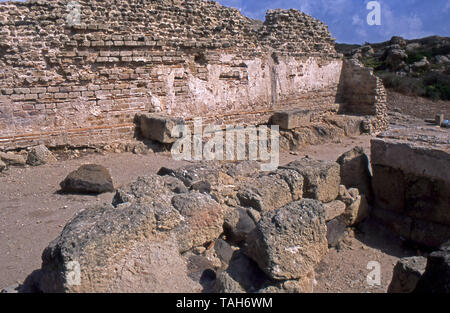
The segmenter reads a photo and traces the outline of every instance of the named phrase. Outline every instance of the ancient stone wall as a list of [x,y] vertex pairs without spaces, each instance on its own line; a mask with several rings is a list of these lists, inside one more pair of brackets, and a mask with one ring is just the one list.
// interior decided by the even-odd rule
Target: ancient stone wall
[[294,107],[328,107],[336,102],[342,67],[342,60],[334,49],[334,41],[324,23],[296,10],[269,10],[264,23],[245,18],[235,9],[224,7],[212,1],[175,0],[53,1],[32,0],[22,3],[9,1],[0,5],[0,148],[13,149],[41,143],[51,146],[66,145],[78,146],[106,142],[115,139],[133,137],[135,129],[132,118],[139,112],[158,112],[187,119],[199,116],[214,119],[216,123],[266,123],[273,111]]
[[342,96],[342,102],[344,103],[343,112],[359,115],[370,116],[367,125],[369,131],[374,133],[389,129],[389,122],[387,118],[386,93],[382,80],[378,77],[374,75],[373,70],[365,67],[355,59],[349,59],[344,61],[341,80]]

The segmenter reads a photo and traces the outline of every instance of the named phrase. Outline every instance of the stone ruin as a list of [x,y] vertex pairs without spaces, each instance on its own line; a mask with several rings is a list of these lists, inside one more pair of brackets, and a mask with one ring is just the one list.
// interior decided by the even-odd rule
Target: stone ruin
[[[384,133],[378,138],[372,140],[372,161],[359,146],[344,154],[335,162],[301,158],[270,172],[261,171],[259,162],[247,161],[233,163],[221,162],[202,162],[175,169],[162,167],[156,175],[143,176],[116,191],[112,203],[91,207],[80,212],[66,225],[61,233],[42,253],[42,268],[29,276],[22,287],[22,291],[43,292],[199,292],[302,293],[314,291],[315,269],[330,248],[338,247],[350,229],[356,227],[369,218],[377,220],[406,240],[434,252],[427,259],[421,256],[401,259],[395,268],[389,292],[448,292],[450,264],[449,248],[450,224],[448,217],[449,178],[445,176],[450,163],[448,133],[429,134],[430,138],[425,138],[423,129],[416,130],[423,142],[409,132],[400,129]],[[428,144],[433,140],[437,145]]]
[[[181,118],[188,122],[195,117],[202,117],[205,122],[221,125],[232,124],[267,124],[275,113],[301,116],[303,123],[288,126],[289,133],[284,134],[286,146],[304,143],[293,142],[292,137],[311,137],[307,143],[319,143],[321,133],[337,133],[336,137],[354,132],[376,133],[388,127],[385,104],[385,93],[381,82],[368,70],[358,64],[343,61],[343,57],[335,52],[334,41],[325,24],[297,10],[268,10],[264,23],[242,16],[237,9],[228,8],[211,1],[151,0],[79,1],[74,4],[69,0],[47,1],[35,0],[22,3],[8,2],[0,4],[0,147],[5,150],[17,149],[42,144],[50,147],[67,146],[75,147],[109,143],[117,139],[131,139],[136,135],[135,114],[152,112],[175,118]],[[348,119],[338,113],[357,116]]]
[[[382,81],[355,60],[345,60],[334,50],[334,40],[323,23],[295,10],[269,10],[263,23],[244,17],[236,10],[208,1],[155,0],[79,1],[79,13],[66,1],[35,1],[0,3],[0,150],[18,150],[35,145],[30,163],[39,163],[51,156],[45,147],[102,145],[121,139],[127,140],[142,137],[169,144],[174,140],[167,136],[168,125],[176,121],[190,123],[196,116],[218,125],[241,124],[250,125],[271,124],[280,125],[281,145],[290,150],[306,144],[318,144],[344,136],[379,133],[388,129],[386,97]],[[30,275],[24,285],[25,290],[51,292],[313,292],[315,268],[330,247],[337,245],[348,228],[356,226],[369,217],[377,219],[405,239],[437,250],[450,236],[448,175],[450,162],[448,134],[443,131],[424,135],[429,130],[419,129],[414,133],[397,129],[383,133],[372,141],[372,163],[361,148],[350,151],[334,162],[316,161],[308,158],[300,159],[271,172],[261,172],[256,162],[224,163],[199,163],[179,169],[162,168],[157,175],[146,176],[118,189],[112,203],[82,211],[74,217],[42,254],[42,269]],[[427,270],[413,271],[417,282],[433,274],[433,258],[431,254]],[[15,154],[0,152],[0,158],[9,165],[26,163]],[[80,20],[67,20],[68,14],[79,14]],[[401,277],[407,261],[398,265]],[[445,247],[433,257],[441,258]],[[411,263],[425,265],[426,260]],[[392,290],[404,288],[393,284]]]
[[[345,204],[337,200],[345,187],[340,185],[340,167],[337,163],[302,159],[270,172],[261,172],[258,162],[248,161],[237,163],[200,163],[177,169],[163,168],[155,175],[141,177],[134,182],[118,189],[111,204],[89,208],[78,213],[64,228],[60,236],[51,243],[42,255],[42,269],[29,276],[26,286],[34,291],[51,292],[292,292],[313,292],[314,268],[328,251],[327,223],[347,213]],[[343,205],[336,211],[336,202]],[[209,270],[213,277],[204,277]],[[352,219],[346,219],[351,226]]]

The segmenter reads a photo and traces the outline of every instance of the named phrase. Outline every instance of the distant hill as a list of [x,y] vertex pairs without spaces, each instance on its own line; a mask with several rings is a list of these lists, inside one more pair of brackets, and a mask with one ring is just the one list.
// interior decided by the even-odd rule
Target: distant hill
[[436,100],[440,99],[445,100],[450,100],[450,37],[445,37],[433,36],[424,38],[411,40],[406,40],[400,37],[393,37],[388,41],[380,43],[367,43],[363,45],[336,44],[336,50],[348,58],[358,58],[366,67],[372,67],[377,75],[383,78],[386,87],[405,94],[410,95],[427,97]]

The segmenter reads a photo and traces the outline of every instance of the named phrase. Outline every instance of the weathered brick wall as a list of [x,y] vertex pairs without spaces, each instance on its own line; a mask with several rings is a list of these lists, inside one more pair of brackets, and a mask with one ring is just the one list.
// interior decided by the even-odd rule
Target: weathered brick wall
[[241,121],[249,123],[266,122],[272,111],[286,107],[328,106],[336,102],[342,62],[334,50],[334,40],[323,23],[295,10],[269,10],[264,25],[241,15],[238,10],[224,7],[212,1],[150,0],[80,1],[80,23],[70,24],[67,20],[68,13],[74,13],[67,0],[49,1],[38,0],[21,3],[0,3],[0,147],[10,149],[41,143],[49,145],[83,145],[134,136],[133,116],[139,112],[161,112],[188,119],[198,116],[208,117],[226,123]]

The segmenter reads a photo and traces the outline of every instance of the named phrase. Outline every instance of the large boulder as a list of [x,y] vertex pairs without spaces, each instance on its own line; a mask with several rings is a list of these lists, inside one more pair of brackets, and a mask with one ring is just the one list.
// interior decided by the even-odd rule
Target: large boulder
[[407,131],[392,131],[382,134],[385,138],[372,139],[371,146],[371,159],[373,171],[373,184],[377,206],[384,209],[401,212],[415,218],[450,225],[450,212],[447,207],[450,200],[450,179],[448,174],[450,170],[450,154],[448,150],[448,132],[442,131],[432,131],[436,134],[431,135],[424,130],[411,129]]
[[325,203],[330,202],[336,199],[339,193],[339,188],[341,179],[340,176],[340,165],[334,162],[314,160],[309,158],[304,158],[293,162],[292,162],[285,166],[280,167],[280,169],[288,169],[296,171],[303,176],[304,180],[303,187],[303,197],[308,198],[315,199]]
[[375,215],[384,223],[406,239],[425,246],[436,249],[450,237],[450,212],[448,204],[450,200],[450,179],[448,174],[450,170],[450,154],[448,148],[448,132],[438,129],[422,128],[393,129],[380,135],[371,141],[371,159],[373,174],[372,180],[375,200]]
[[369,163],[369,159],[367,155],[362,147],[355,147],[355,148],[345,153],[338,158],[337,162],[340,166],[341,184],[345,185],[348,188],[356,188],[370,200],[372,199],[371,174],[369,170],[370,165]]
[[188,277],[185,259],[180,256],[175,238],[168,233],[156,231],[156,212],[160,208],[149,205],[138,205],[134,203],[127,203],[115,207],[105,206],[87,209],[81,212],[67,224],[61,234],[44,251],[42,257],[43,261],[38,289],[43,292],[180,292],[200,292],[202,287]]
[[435,57],[435,62],[438,64],[445,64],[450,63],[450,58],[448,56],[442,55],[438,55],[436,56]]
[[302,278],[313,271],[316,264],[320,262],[322,258],[328,250],[326,235],[327,231],[325,223],[324,210],[322,205],[319,201],[308,199],[304,199],[299,201],[291,203],[277,210],[270,211],[263,215],[256,228],[247,238],[247,253],[270,278],[277,280],[294,280]]
[[405,39],[399,36],[394,36],[390,39],[389,43],[392,45],[395,45],[399,47],[405,47],[407,43]]
[[408,56],[406,52],[403,50],[396,47],[394,47],[388,50],[387,51],[387,55],[385,61],[385,62],[391,70],[395,71],[403,69],[406,65],[406,60]]
[[56,162],[57,160],[55,156],[51,153],[45,145],[41,145],[34,147],[29,151],[27,160],[27,164],[28,164],[32,166],[37,166],[49,163]]
[[157,203],[162,203],[167,206],[171,206],[171,200],[175,193],[178,194],[187,192],[187,190],[181,188],[184,186],[178,179],[171,177],[164,177],[153,175],[145,176],[140,177],[135,181],[118,189],[114,197],[112,202],[114,206],[129,202],[144,203],[148,203],[152,204]]
[[[200,251],[212,245],[222,233],[226,210],[208,194],[200,193],[196,191],[179,190],[181,182],[176,177],[151,175],[147,177],[141,177],[136,181],[119,189],[113,200],[113,206],[102,206],[82,211],[66,225],[62,233],[43,253],[43,261],[40,277],[37,281],[37,290],[47,292],[200,292],[209,288],[215,278],[211,264],[204,266],[202,256],[194,257],[191,252]],[[225,252],[220,255],[226,259]],[[210,270],[203,275],[206,269]]]
[[394,268],[393,277],[388,289],[388,293],[410,293],[414,291],[421,277],[425,271],[427,259],[423,257],[407,257],[399,260]]
[[187,192],[180,192],[176,177],[151,175],[146,177],[141,177],[131,184],[119,188],[113,200],[113,205],[117,206],[128,203],[135,203],[139,205],[149,205],[159,207],[155,212],[156,224],[157,231],[172,232],[178,244],[179,250],[182,253],[211,242],[215,241],[223,231],[224,217],[227,212],[226,207],[221,205],[208,194],[200,193],[196,191]]
[[104,167],[100,165],[92,164],[88,164],[82,166],[75,171],[70,173],[60,184],[62,192],[72,193],[89,194],[99,194],[107,192],[114,192],[114,188],[112,179],[110,174],[108,170]]

